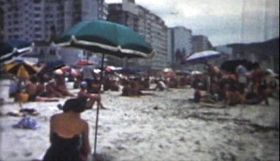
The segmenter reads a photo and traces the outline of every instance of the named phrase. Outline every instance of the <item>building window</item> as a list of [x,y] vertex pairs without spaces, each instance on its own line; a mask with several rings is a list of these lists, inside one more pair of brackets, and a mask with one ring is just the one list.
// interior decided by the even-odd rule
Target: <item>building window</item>
[[39,21],[34,21],[35,24],[41,24],[41,22]]
[[42,36],[37,34],[36,33],[35,38],[41,38]]
[[35,18],[40,17],[40,14],[34,14],[34,16]]
[[41,8],[39,7],[34,7],[34,10],[37,11],[41,10]]
[[41,0],[34,0],[32,1],[36,4],[37,3],[41,3]]
[[40,31],[41,31],[41,28],[36,27],[34,30],[35,32]]

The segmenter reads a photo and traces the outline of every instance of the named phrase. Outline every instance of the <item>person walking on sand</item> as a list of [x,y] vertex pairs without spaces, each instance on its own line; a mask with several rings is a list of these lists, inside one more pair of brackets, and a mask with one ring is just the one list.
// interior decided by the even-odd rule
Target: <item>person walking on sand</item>
[[82,83],[81,81],[80,87],[80,91],[78,93],[77,98],[78,98],[84,101],[85,105],[88,108],[86,109],[91,109],[93,106],[95,102],[96,100],[97,102],[97,107],[100,107],[100,109],[106,109],[103,105],[101,101],[101,97],[100,94],[93,94],[88,92],[87,90],[87,86],[88,86],[87,82],[83,81]]
[[63,107],[63,113],[53,115],[50,120],[50,139],[51,145],[46,152],[43,158],[43,161],[86,161],[91,150],[90,146],[89,137],[89,126],[87,122],[81,118],[80,113],[82,113],[85,109],[81,100],[77,99],[68,99],[65,103]]
[[92,86],[93,82],[95,79],[95,74],[92,67],[90,66],[84,66],[81,71],[82,75],[83,81],[86,81],[87,85],[88,83],[87,90],[90,94],[92,91]]

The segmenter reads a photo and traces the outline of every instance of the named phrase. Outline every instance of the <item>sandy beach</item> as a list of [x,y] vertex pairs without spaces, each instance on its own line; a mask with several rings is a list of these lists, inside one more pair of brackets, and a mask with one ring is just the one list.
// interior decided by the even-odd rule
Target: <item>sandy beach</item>
[[[193,104],[188,99],[193,97],[193,90],[189,88],[182,89],[171,89],[171,91],[159,92],[153,92],[155,95],[150,95],[138,97],[126,97],[120,96],[120,92],[113,92],[109,91],[102,94],[103,103],[109,110],[100,110],[97,153],[107,155],[109,160],[116,161],[275,161],[279,160],[279,101],[270,99],[270,106],[261,105],[244,107],[240,106],[224,108],[220,108],[221,105],[209,106],[205,104]],[[38,121],[40,128],[36,130],[15,129],[11,126],[16,124],[22,117],[4,116],[0,117],[1,122],[0,161],[29,161],[39,157],[46,151],[49,146],[49,120],[51,115],[60,112],[56,106],[59,103],[63,104],[66,98],[62,98],[59,102],[55,102],[48,103],[38,102],[24,103],[23,108],[35,108],[40,114],[39,116],[30,116]],[[93,110],[88,110],[82,114],[82,118],[88,121],[90,126],[90,141],[92,149],[94,144],[94,135],[96,112],[96,104]],[[8,96],[9,81],[5,80],[0,83],[1,91],[1,98],[8,102],[13,101]],[[7,103],[0,108],[2,114],[20,109],[19,104],[13,103]],[[78,90],[69,89],[73,93],[77,93]],[[73,85],[69,84],[69,88]]]

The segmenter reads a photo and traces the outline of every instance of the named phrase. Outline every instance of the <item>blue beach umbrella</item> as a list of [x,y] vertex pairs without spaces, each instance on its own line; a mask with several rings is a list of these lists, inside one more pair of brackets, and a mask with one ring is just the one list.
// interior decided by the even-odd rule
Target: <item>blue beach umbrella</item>
[[221,52],[214,51],[208,50],[210,51],[206,51],[195,53],[184,60],[183,63],[192,63],[203,62],[213,58],[217,58],[223,55],[222,54]]

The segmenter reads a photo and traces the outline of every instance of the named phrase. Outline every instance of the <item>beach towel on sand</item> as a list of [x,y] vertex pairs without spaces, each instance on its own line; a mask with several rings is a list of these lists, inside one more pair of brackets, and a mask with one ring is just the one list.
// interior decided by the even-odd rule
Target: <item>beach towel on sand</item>
[[29,129],[35,130],[39,128],[39,126],[36,120],[30,117],[24,116],[17,124],[13,125],[14,128]]

